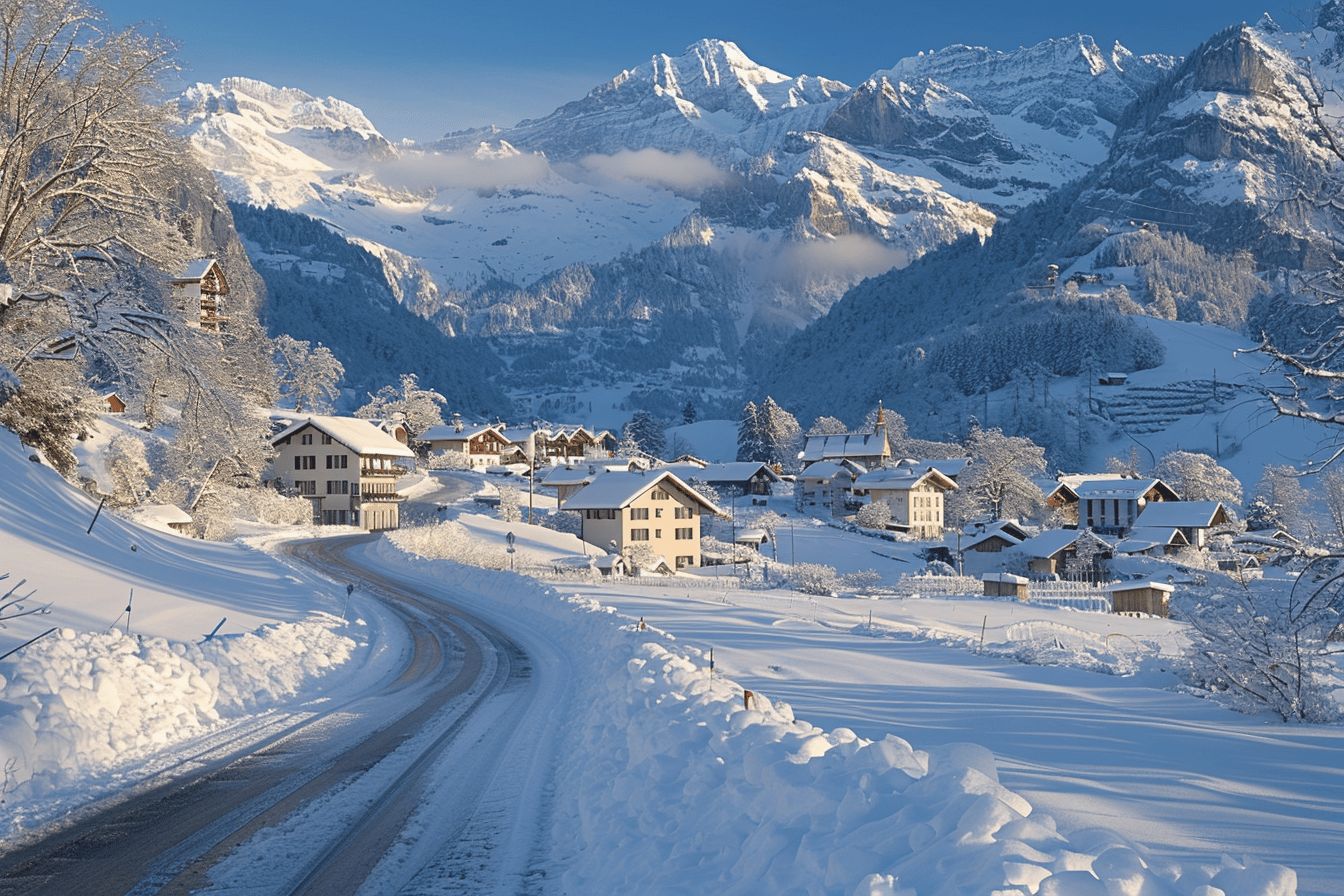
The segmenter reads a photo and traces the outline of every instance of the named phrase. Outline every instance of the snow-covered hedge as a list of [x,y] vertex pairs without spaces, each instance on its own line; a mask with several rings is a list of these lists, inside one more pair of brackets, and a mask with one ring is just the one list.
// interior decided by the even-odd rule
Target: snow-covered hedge
[[219,637],[202,645],[111,633],[79,633],[67,628],[31,646],[0,668],[0,768],[5,795],[41,796],[46,791],[202,733],[221,720],[274,704],[301,691],[310,680],[349,660],[357,644],[339,632],[342,621],[324,616],[295,623],[277,623],[243,635]]
[[385,542],[366,549],[403,569],[408,565],[435,580],[449,580],[475,609],[516,625],[526,617],[577,662],[570,742],[561,745],[554,804],[573,816],[556,820],[557,850],[567,857],[560,888],[569,892],[671,894],[707,889],[718,893],[895,894],[1035,893],[1043,896],[1157,893],[1186,894],[1290,894],[1297,880],[1289,869],[1255,862],[1179,867],[1150,860],[1142,848],[1104,830],[1061,834],[1054,820],[999,783],[992,754],[980,747],[961,744],[923,752],[892,733],[874,742],[843,728],[827,731],[795,718],[789,706],[758,694],[748,709],[739,684],[710,674],[705,655],[656,630],[644,630],[590,598],[568,597],[521,576],[407,558]]

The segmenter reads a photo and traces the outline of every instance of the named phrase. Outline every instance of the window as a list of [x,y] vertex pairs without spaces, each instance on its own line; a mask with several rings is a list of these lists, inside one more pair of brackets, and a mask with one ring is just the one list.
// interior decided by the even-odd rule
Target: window
[[631,508],[631,520],[649,520],[649,508]]
[[590,520],[613,519],[617,518],[615,509],[590,509],[585,511],[585,518]]
[[657,540],[662,538],[662,529],[654,529],[654,536]]
[[326,445],[332,444],[333,440],[331,436],[326,433],[322,434],[321,444]]
[[677,556],[675,559],[675,565],[677,569],[680,569],[694,566],[694,556],[684,555],[686,556]]
[[311,445],[313,442],[312,433],[306,433],[301,435],[301,445]]
[[326,469],[344,469],[348,468],[348,455],[326,455]]
[[327,495],[340,494],[344,495],[349,493],[349,482],[345,480],[327,480]]
[[296,480],[295,485],[298,492],[301,496],[316,496],[316,481],[310,480]]
[[312,470],[316,469],[316,456],[310,455],[296,455],[294,459],[295,470]]
[[655,508],[655,518],[661,519],[663,514],[662,508]]
[[665,490],[656,488],[652,493],[652,498],[655,500],[669,500],[669,495]]
[[675,540],[690,540],[694,538],[694,530],[690,527],[686,527],[684,528],[677,528],[675,531]]
[[635,542],[648,541],[649,539],[649,530],[646,528],[641,528],[639,529],[632,529],[630,535],[630,540]]
[[675,508],[674,517],[676,519],[690,519],[694,517],[695,513],[695,508],[692,506],[679,506]]

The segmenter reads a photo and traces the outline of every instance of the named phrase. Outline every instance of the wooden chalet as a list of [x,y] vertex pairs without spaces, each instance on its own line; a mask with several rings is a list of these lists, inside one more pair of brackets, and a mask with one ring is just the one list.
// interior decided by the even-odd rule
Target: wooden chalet
[[215,258],[205,258],[191,263],[179,276],[172,278],[170,282],[178,297],[177,305],[187,316],[188,325],[217,334],[223,331],[229,319],[222,311],[225,298],[229,293],[228,283],[221,266]]

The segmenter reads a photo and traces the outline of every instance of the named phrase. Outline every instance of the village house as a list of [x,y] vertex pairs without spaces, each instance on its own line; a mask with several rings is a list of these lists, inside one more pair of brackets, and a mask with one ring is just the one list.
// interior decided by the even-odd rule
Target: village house
[[934,468],[918,469],[897,467],[875,470],[862,475],[854,482],[855,494],[866,494],[872,503],[885,503],[891,511],[891,528],[906,532],[919,538],[940,538],[944,530],[944,495],[957,488],[955,482]]
[[505,463],[528,463],[530,459],[535,467],[550,465],[576,465],[580,462],[611,457],[616,447],[615,437],[606,430],[591,430],[580,426],[564,426],[508,428],[500,427],[501,432],[508,432],[509,447],[505,452]]
[[1186,544],[1194,548],[1203,549],[1207,547],[1210,533],[1215,527],[1228,525],[1230,516],[1225,506],[1219,501],[1178,501],[1160,502],[1146,505],[1135,521],[1134,528],[1174,529],[1179,530]]
[[399,505],[405,498],[396,491],[396,480],[409,471],[403,462],[414,459],[413,451],[368,421],[357,418],[311,415],[296,420],[272,437],[271,443],[277,453],[272,465],[279,479],[313,504],[313,522],[317,524],[358,526],[368,531],[395,529],[399,527]]
[[170,279],[179,309],[186,313],[188,325],[214,333],[222,333],[229,318],[221,313],[225,298],[229,293],[228,284],[221,267],[215,258],[207,258],[192,262],[182,274]]
[[[1051,576],[1067,573],[1078,556],[1077,543],[1083,532],[1076,529],[1054,529],[1044,531],[1015,546],[1013,550],[1027,558],[1029,571],[1036,576]],[[1099,539],[1104,545],[1097,558],[1103,559],[1111,557],[1112,547],[1103,539]]]
[[453,423],[429,428],[420,436],[420,440],[426,444],[431,452],[456,452],[465,456],[471,469],[483,469],[501,465],[503,456],[510,444],[508,439],[496,426],[486,425],[467,426],[458,418]]
[[1020,544],[1028,538],[1028,533],[1014,520],[999,520],[988,523],[976,524],[976,528],[962,535],[960,551],[965,552],[972,552],[980,554],[995,554]]
[[1116,542],[1114,549],[1116,554],[1133,555],[1144,555],[1158,557],[1173,555],[1181,549],[1189,546],[1189,542],[1180,529],[1169,527],[1156,527],[1134,526],[1125,537]]
[[117,392],[113,391],[101,396],[101,400],[105,407],[107,413],[116,414],[122,414],[126,411],[127,405],[125,401],[119,396]]
[[879,404],[873,431],[808,436],[799,457],[805,466],[824,461],[848,461],[858,464],[868,470],[873,470],[887,465],[891,457],[891,452],[884,412]]
[[568,466],[552,466],[543,473],[537,473],[541,478],[536,482],[536,486],[553,493],[557,500],[557,506],[563,506],[567,500],[602,474],[610,472],[632,472],[643,468],[628,460],[612,459],[606,462],[600,461]]
[[774,486],[782,480],[770,466],[760,462],[748,461],[746,462],[707,463],[702,466],[697,464],[673,464],[657,469],[667,469],[682,479],[702,482],[714,489],[723,497],[735,495],[748,495],[767,496],[772,494]]
[[1034,480],[1044,496],[1045,505],[1057,513],[1057,518],[1066,526],[1077,526],[1079,521],[1079,499],[1077,488],[1085,482],[1092,481],[1115,481],[1130,478],[1124,473],[1096,473],[1094,474],[1060,474],[1055,477],[1042,477]]
[[935,469],[941,474],[955,483],[970,463],[970,458],[928,459],[919,459],[903,458],[893,465],[900,468],[923,471],[931,469]]
[[801,510],[818,507],[835,516],[844,514],[853,497],[854,484],[858,477],[866,473],[868,469],[850,460],[831,461],[815,461],[797,475],[795,483],[796,506]]
[[704,514],[721,515],[721,510],[672,473],[665,471],[603,473],[567,501],[565,509],[580,512],[582,521],[581,537],[583,541],[613,553],[621,554],[635,567],[645,564],[639,571],[648,572],[649,556],[660,558],[676,571],[701,565],[701,519]]
[[1170,598],[1175,589],[1171,584],[1148,581],[1128,581],[1107,586],[1106,591],[1111,597],[1113,613],[1142,614],[1168,618],[1170,610]]
[[1179,497],[1172,488],[1160,480],[1151,478],[1133,479],[1088,478],[1073,488],[1079,500],[1078,526],[1104,534],[1123,535],[1134,526],[1139,515],[1150,504],[1166,501],[1178,501]]

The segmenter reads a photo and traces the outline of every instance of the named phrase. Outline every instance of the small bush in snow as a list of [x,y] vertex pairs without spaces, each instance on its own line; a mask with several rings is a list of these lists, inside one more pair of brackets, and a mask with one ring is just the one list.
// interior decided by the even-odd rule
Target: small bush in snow
[[506,522],[516,522],[521,519],[520,498],[518,490],[510,486],[500,486],[499,492],[500,501],[498,509],[499,520]]
[[428,458],[427,465],[430,470],[471,470],[471,464],[468,455],[459,451],[446,450],[432,453]]
[[875,502],[864,505],[856,514],[855,521],[859,527],[868,529],[885,530],[892,517],[890,508],[886,502]]
[[399,548],[409,553],[428,559],[449,560],[467,565],[490,569],[504,569],[508,567],[507,556],[502,547],[473,537],[465,527],[453,520],[432,525],[403,528],[386,533],[389,540]]
[[873,569],[855,571],[844,575],[842,579],[845,589],[863,594],[873,591],[881,582],[881,576]]
[[576,511],[553,510],[536,516],[535,522],[544,527],[558,532],[580,536],[582,529],[582,516]]
[[845,585],[835,568],[824,564],[806,563],[798,563],[793,566],[788,575],[790,582],[795,589],[803,593],[824,596],[831,596],[838,592]]

